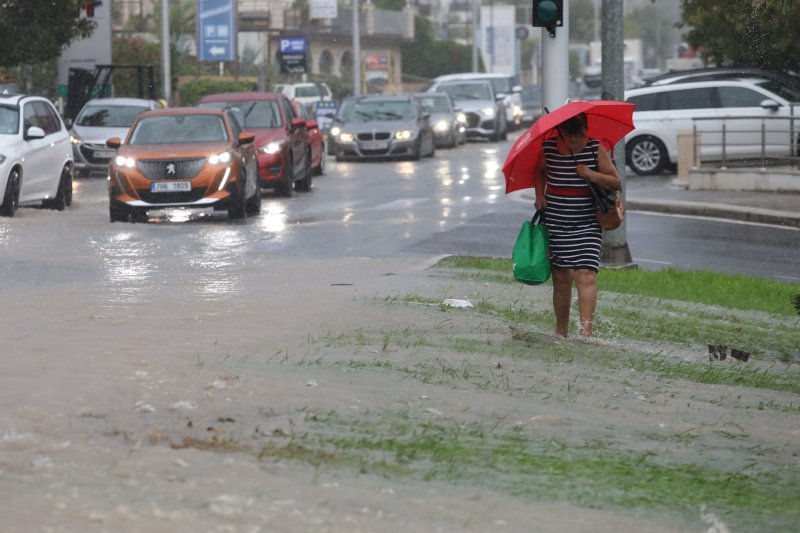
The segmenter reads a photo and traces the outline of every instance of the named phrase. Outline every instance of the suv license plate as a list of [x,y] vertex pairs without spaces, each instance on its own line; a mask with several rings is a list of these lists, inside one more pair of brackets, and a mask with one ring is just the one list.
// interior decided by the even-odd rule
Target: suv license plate
[[102,150],[98,150],[93,152],[93,157],[100,159],[111,159],[114,155],[115,151]]
[[151,182],[150,189],[152,193],[187,192],[191,191],[191,182],[187,181],[162,181],[160,182]]

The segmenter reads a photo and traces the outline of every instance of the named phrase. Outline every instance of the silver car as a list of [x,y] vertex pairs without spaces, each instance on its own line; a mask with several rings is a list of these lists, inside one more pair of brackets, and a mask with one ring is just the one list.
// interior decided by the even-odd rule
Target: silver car
[[106,146],[106,140],[113,137],[125,138],[130,127],[136,117],[141,113],[148,110],[160,109],[161,105],[155,100],[132,98],[96,98],[86,103],[71,126],[70,133],[76,172],[78,176],[87,176],[92,173],[103,174],[107,172],[109,163],[115,152]]
[[434,156],[436,148],[434,134],[430,121],[430,114],[426,112],[418,101],[410,96],[386,96],[372,95],[358,98],[353,103],[342,123],[334,144],[336,160],[359,159],[409,158],[416,160],[423,156]]
[[456,106],[466,115],[466,133],[467,139],[480,138],[486,138],[491,141],[506,140],[508,127],[503,100],[503,96],[495,94],[492,84],[487,81],[456,81],[452,82],[440,83],[435,86],[435,91],[447,93],[454,101]]
[[452,148],[466,141],[466,117],[464,113],[456,109],[452,99],[446,93],[417,93],[413,95],[430,115],[430,121],[433,126],[437,147]]

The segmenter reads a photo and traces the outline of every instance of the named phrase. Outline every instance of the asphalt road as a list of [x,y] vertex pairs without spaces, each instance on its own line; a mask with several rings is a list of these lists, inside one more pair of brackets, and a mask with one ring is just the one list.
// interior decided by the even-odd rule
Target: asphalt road
[[[13,219],[0,218],[0,244],[4,251],[0,272],[4,283],[56,283],[60,280],[101,279],[118,285],[124,293],[126,283],[159,285],[171,276],[197,276],[199,285],[224,290],[226,272],[232,280],[241,260],[268,263],[272,254],[315,257],[387,257],[459,254],[509,257],[520,223],[530,215],[531,199],[519,194],[504,196],[504,180],[500,168],[511,143],[471,143],[452,150],[439,150],[434,158],[415,162],[329,162],[327,174],[315,179],[311,193],[296,193],[292,198],[277,198],[266,192],[261,214],[243,221],[229,222],[223,213],[173,211],[153,212],[149,223],[109,223],[105,179],[91,178],[76,181],[74,208],[61,213],[38,209],[21,209]],[[626,237],[635,263],[646,269],[673,267],[747,274],[800,282],[798,230],[723,220],[629,212]]]

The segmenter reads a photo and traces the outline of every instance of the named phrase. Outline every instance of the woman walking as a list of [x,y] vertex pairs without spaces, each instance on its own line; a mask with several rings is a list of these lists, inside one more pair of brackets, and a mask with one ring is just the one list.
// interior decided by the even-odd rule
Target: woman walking
[[577,286],[579,315],[579,335],[591,337],[597,296],[596,275],[599,270],[602,232],[596,216],[596,210],[587,180],[611,190],[619,190],[622,182],[607,152],[597,139],[587,137],[587,116],[582,113],[563,122],[557,127],[558,137],[545,140],[534,169],[534,182],[536,193],[535,208],[539,210],[546,208],[544,220],[549,232],[553,287],[553,304],[556,321],[556,334],[567,338],[573,285]]

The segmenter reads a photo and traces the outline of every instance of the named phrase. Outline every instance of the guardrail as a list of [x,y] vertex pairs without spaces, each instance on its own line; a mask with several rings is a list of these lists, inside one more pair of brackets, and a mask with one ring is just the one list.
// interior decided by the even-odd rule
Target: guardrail
[[[732,164],[737,167],[751,167],[758,163],[763,168],[776,165],[790,165],[795,169],[800,161],[800,139],[797,134],[800,130],[800,116],[791,115],[770,117],[759,116],[694,118],[692,130],[693,168],[711,166],[724,169]],[[720,128],[704,127],[703,123],[713,122],[722,124]]]

